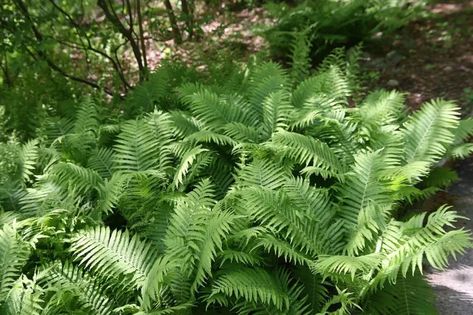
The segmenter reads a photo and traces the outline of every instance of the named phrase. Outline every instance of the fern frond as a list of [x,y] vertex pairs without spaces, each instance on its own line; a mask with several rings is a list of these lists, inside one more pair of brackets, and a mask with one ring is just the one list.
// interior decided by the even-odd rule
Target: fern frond
[[347,176],[346,181],[342,186],[339,197],[342,203],[340,211],[340,215],[348,222],[353,224],[357,224],[360,211],[372,204],[379,206],[390,205],[391,201],[386,183],[381,182],[380,171],[386,166],[381,154],[378,150],[377,152],[362,152],[355,156],[355,163]]
[[433,315],[437,314],[437,310],[435,306],[435,297],[432,288],[421,274],[417,273],[414,276],[400,277],[393,283],[387,284],[381,289],[373,293],[368,295],[362,306],[364,312],[368,314],[382,315],[387,314],[391,314],[408,315],[412,314],[427,315]]
[[35,139],[29,141],[21,147],[20,157],[22,168],[22,179],[24,183],[28,183],[32,181],[33,172],[38,161],[39,156],[38,147],[39,142]]
[[153,130],[150,125],[138,120],[127,122],[122,128],[122,132],[118,136],[118,138],[114,147],[115,153],[114,161],[116,166],[115,169],[125,172],[133,172],[145,171],[153,169],[159,169],[159,160],[160,150],[166,150],[162,148],[156,138]]
[[294,83],[296,84],[306,79],[309,74],[311,67],[311,60],[310,56],[311,50],[311,43],[315,33],[313,31],[312,27],[308,27],[303,31],[293,32],[293,40],[291,44],[291,76]]
[[276,189],[284,185],[285,181],[289,178],[289,173],[282,168],[272,163],[262,160],[256,160],[250,164],[243,167],[239,172],[236,181],[236,185],[247,186],[259,186],[264,187],[270,189]]
[[457,127],[459,123],[459,108],[453,103],[440,100],[435,100],[424,105],[421,110],[413,114],[403,127],[405,143],[405,159],[407,163],[418,161],[422,161],[434,163],[440,160],[445,153],[447,149],[454,141],[454,131]]
[[[54,310],[57,312],[68,310],[72,307],[76,308],[78,307],[87,311],[91,311],[95,314],[104,315],[110,314],[113,303],[103,292],[103,290],[100,286],[98,281],[92,278],[82,270],[69,263],[55,263],[45,267],[39,275],[39,282],[43,284],[44,289],[54,294],[50,299],[44,310],[49,313]],[[118,296],[118,292],[114,291],[116,299]]]
[[[315,223],[306,225],[305,223],[310,222],[310,217],[305,217],[298,208],[294,206],[286,195],[279,191],[276,191],[261,187],[252,187],[243,189],[239,193],[245,198],[241,205],[237,210],[240,214],[248,217],[258,223],[272,233],[289,242],[293,248],[294,252],[291,256],[301,262],[301,255],[297,255],[297,251],[313,256],[315,256],[323,250],[317,246],[321,244],[316,241],[316,235],[312,229]],[[276,249],[276,252],[287,253],[287,249],[283,249],[282,245],[273,242],[265,244],[272,250]],[[268,238],[267,243],[272,239]]]
[[14,222],[11,226],[10,224],[5,224],[0,231],[0,301],[4,301],[10,291],[15,285],[21,274],[21,270],[28,259],[30,254],[29,246],[23,241],[17,231]]
[[186,266],[183,271],[185,277],[192,277],[190,290],[195,292],[206,280],[210,276],[212,264],[217,256],[217,252],[222,251],[223,242],[230,233],[232,224],[235,219],[234,215],[226,211],[222,210],[217,206],[213,207],[213,188],[208,180],[204,180],[193,192],[190,193],[177,204],[175,211],[171,218],[165,241],[167,249],[167,255],[186,261]]
[[36,278],[29,279],[23,274],[19,279],[15,281],[12,288],[9,292],[6,298],[5,304],[3,307],[6,315],[41,315],[43,310],[42,306],[43,302],[42,296],[43,290],[36,282]]
[[84,99],[80,105],[79,109],[77,110],[76,117],[74,124],[73,133],[78,134],[82,134],[88,132],[92,132],[97,133],[99,126],[99,117],[96,105],[94,103],[90,97]]
[[318,260],[311,266],[314,272],[318,272],[321,276],[326,277],[330,275],[337,277],[348,274],[350,275],[352,281],[355,280],[355,276],[362,276],[370,271],[375,270],[379,265],[382,259],[382,255],[375,253],[359,256],[344,256],[340,255],[332,256],[319,256]]
[[67,192],[69,187],[73,187],[77,194],[83,194],[91,191],[98,188],[102,184],[103,180],[97,172],[91,169],[87,168],[71,163],[59,163],[52,167],[52,168],[46,177],[51,180]]
[[389,91],[379,90],[368,95],[361,105],[357,107],[358,111],[356,113],[360,118],[364,126],[375,126],[380,127],[396,123],[400,116],[401,112],[404,108],[405,95],[395,91]]
[[222,295],[251,303],[262,304],[275,307],[278,311],[283,311],[290,308],[290,298],[288,294],[287,284],[275,274],[271,274],[263,268],[245,268],[241,267],[225,271],[221,276],[217,277],[212,286],[211,293],[206,299],[208,304],[219,302],[218,296]]
[[202,130],[194,133],[193,134],[186,137],[185,140],[186,141],[198,143],[214,143],[221,146],[225,145],[234,146],[236,145],[236,142],[230,137],[225,135],[210,131],[206,130]]
[[465,249],[472,246],[471,239],[471,235],[463,229],[448,231],[444,227],[452,227],[455,222],[462,217],[453,211],[449,211],[449,207],[442,207],[429,216],[426,223],[424,225],[425,214],[421,214],[413,217],[408,221],[404,223],[394,221],[389,224],[383,234],[383,243],[381,247],[384,257],[381,263],[382,267],[379,272],[373,280],[373,284],[377,286],[381,285],[387,280],[394,283],[399,271],[405,277],[410,269],[414,275],[417,269],[422,273],[423,267],[422,263],[425,258],[434,268],[443,269],[448,263],[448,256],[464,252]]
[[263,101],[262,122],[261,128],[265,139],[270,138],[275,131],[279,129],[287,129],[292,108],[289,102],[289,94],[283,90],[269,94]]
[[113,150],[108,148],[102,147],[92,153],[92,154],[88,161],[87,167],[95,171],[103,178],[110,178],[112,175],[114,167],[113,154]]
[[209,150],[203,148],[200,146],[196,146],[184,154],[174,176],[173,184],[176,188],[181,184],[184,182],[184,178],[188,172],[193,163],[199,154],[204,153],[202,152],[206,152]]
[[254,68],[250,73],[249,84],[247,94],[252,108],[252,112],[260,123],[262,119],[263,107],[264,100],[272,93],[287,89],[290,85],[287,74],[285,72],[280,66],[274,63],[262,63]]
[[130,238],[129,231],[122,232],[114,229],[113,231],[106,227],[97,227],[90,230],[77,233],[71,240],[71,251],[75,261],[79,261],[85,268],[90,269],[107,279],[113,278],[117,281],[124,281],[129,285],[136,288],[141,288],[145,280],[152,263],[157,255],[150,245],[140,240],[136,234]]
[[282,146],[281,148],[284,153],[284,155],[289,157],[306,168],[301,171],[304,173],[312,173],[319,174],[323,177],[342,177],[345,167],[338,159],[336,155],[328,145],[309,136],[302,135],[297,133],[289,132],[281,130],[273,135],[272,139],[272,143]]

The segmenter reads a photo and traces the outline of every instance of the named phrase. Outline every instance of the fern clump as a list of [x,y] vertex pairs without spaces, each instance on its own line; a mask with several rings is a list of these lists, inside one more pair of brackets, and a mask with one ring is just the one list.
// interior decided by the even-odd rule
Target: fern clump
[[439,269],[447,267],[449,257],[459,255],[472,245],[469,231],[453,228],[463,217],[446,205],[431,213],[404,212],[456,178],[444,163],[446,159],[466,157],[473,151],[468,139],[473,133],[471,119],[460,119],[459,108],[452,102],[433,99],[412,115],[406,113],[403,93],[384,91],[370,93],[354,107],[353,100],[361,99],[354,65],[341,58],[340,50],[324,62],[313,76],[299,68],[290,74],[273,62],[252,66],[233,76],[231,85],[185,83],[165,97],[161,90],[155,101],[170,99],[179,103],[178,110],[166,111],[159,109],[131,120],[106,125],[93,102],[86,100],[72,121],[50,118],[42,129],[42,137],[21,145],[11,144],[19,162],[15,167],[2,167],[3,175],[13,179],[14,185],[2,183],[0,223],[0,313],[5,314],[63,314],[75,309],[85,314],[339,314],[415,314],[434,313],[431,292],[422,275],[426,265]]

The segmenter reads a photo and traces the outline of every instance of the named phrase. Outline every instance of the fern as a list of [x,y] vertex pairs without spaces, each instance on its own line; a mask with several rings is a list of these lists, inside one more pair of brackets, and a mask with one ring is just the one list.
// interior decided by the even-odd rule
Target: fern
[[30,254],[29,246],[24,242],[18,234],[15,225],[11,226],[9,224],[5,224],[0,231],[0,258],[0,300],[4,300],[8,298],[9,293],[16,285],[15,283],[21,274],[21,270],[28,259]]
[[71,239],[71,251],[75,260],[85,267],[101,274],[105,277],[119,280],[124,277],[137,288],[141,288],[148,272],[155,255],[149,244],[142,242],[136,235],[130,238],[128,232],[113,231],[105,227],[97,227],[84,233],[80,233]]
[[[454,228],[463,217],[445,205],[434,212],[403,215],[420,200],[452,183],[457,177],[446,162],[449,157],[463,157],[471,153],[472,119],[459,120],[459,110],[452,102],[433,100],[410,116],[405,110],[403,93],[376,90],[361,101],[356,63],[359,49],[347,54],[342,48],[334,51],[311,75],[304,68],[309,61],[310,34],[300,34],[292,73],[272,62],[236,67],[207,84],[194,80],[192,84],[170,68],[160,69],[149,81],[132,92],[125,113],[103,119],[103,108],[86,99],[78,108],[74,119],[46,118],[37,138],[23,144],[14,141],[0,146],[5,157],[0,163],[0,314],[61,314],[73,311],[95,314],[198,314],[202,313],[271,314],[391,314],[431,313],[431,294],[421,274],[427,265],[440,270],[472,245],[469,230]],[[337,13],[348,16],[366,4],[358,0]],[[313,29],[321,30],[325,25],[315,25]]]
[[419,112],[415,113],[405,125],[403,130],[405,141],[405,156],[406,162],[423,161],[433,163],[439,161],[441,156],[445,154],[447,147],[453,143],[454,139],[454,135],[453,130],[457,128],[458,124],[459,109],[453,103],[437,100],[426,104]]
[[39,282],[45,284],[45,290],[51,291],[54,295],[49,301],[44,312],[56,312],[67,311],[69,307],[80,308],[86,311],[91,311],[97,314],[104,315],[110,313],[113,303],[102,291],[97,281],[91,278],[80,269],[68,263],[64,264],[57,263],[46,267],[39,275]]

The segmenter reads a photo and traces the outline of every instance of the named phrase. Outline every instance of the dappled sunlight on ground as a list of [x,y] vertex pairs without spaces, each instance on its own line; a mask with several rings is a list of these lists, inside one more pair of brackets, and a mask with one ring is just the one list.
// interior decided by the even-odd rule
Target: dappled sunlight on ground
[[434,287],[442,286],[452,290],[458,293],[457,298],[463,300],[470,301],[473,308],[473,266],[468,266],[464,265],[458,267],[454,269],[448,269],[445,271],[437,272],[427,275],[428,282]]

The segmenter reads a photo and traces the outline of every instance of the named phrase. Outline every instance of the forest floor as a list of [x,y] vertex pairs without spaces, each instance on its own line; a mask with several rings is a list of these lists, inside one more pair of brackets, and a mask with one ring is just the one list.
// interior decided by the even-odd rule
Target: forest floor
[[[473,1],[457,0],[455,1],[439,1],[428,9],[433,14],[424,19],[414,22],[395,34],[380,38],[366,47],[365,70],[373,72],[372,87],[393,88],[407,93],[408,102],[411,108],[418,108],[421,103],[436,98],[443,98],[456,101],[461,107],[464,116],[473,116]],[[463,255],[452,261],[447,270],[442,272],[430,271],[427,276],[436,294],[439,313],[443,315],[473,315],[473,248]],[[450,189],[439,196],[428,207],[433,207],[445,203],[451,203],[458,212],[469,219],[459,223],[457,227],[464,227],[473,231],[473,158],[455,164],[460,179]]]

